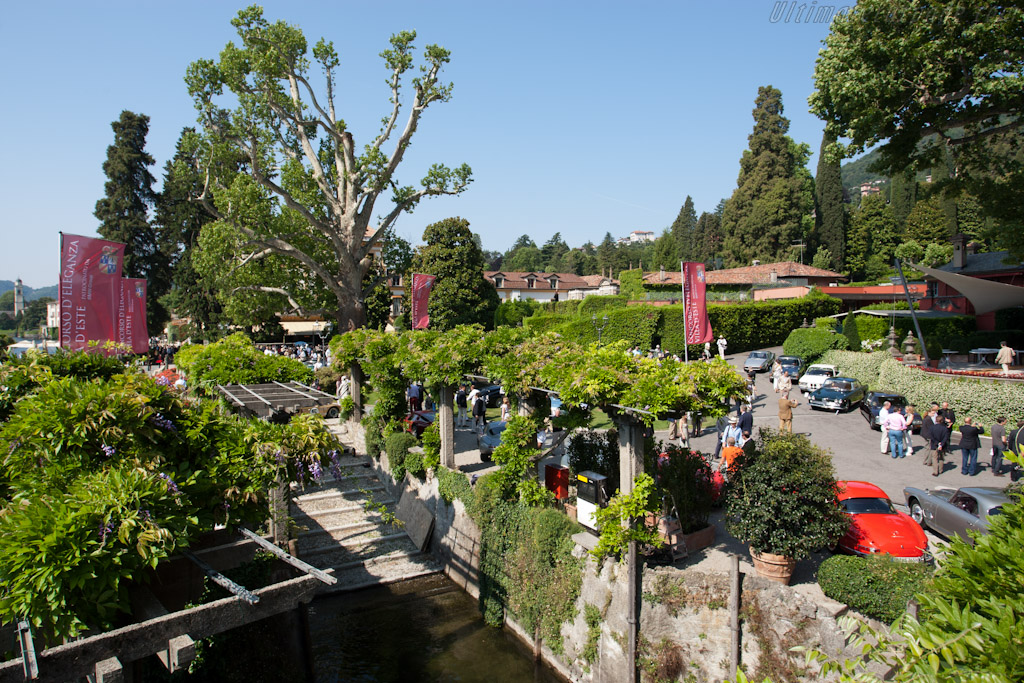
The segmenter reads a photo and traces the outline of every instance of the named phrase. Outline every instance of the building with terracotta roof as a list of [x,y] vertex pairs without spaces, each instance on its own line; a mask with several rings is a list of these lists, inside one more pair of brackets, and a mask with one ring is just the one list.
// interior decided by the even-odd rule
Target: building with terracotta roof
[[504,271],[484,271],[484,277],[494,284],[502,301],[513,301],[531,299],[540,302],[573,299],[581,299],[588,295],[611,295],[618,294],[619,284],[617,280],[601,275],[579,276],[572,273],[559,273]]
[[[825,287],[832,286],[847,278],[841,274],[790,261],[764,264],[755,263],[754,265],[737,268],[706,271],[706,282],[709,287],[721,286],[730,287],[753,287],[759,285],[772,285],[783,284]],[[643,278],[644,285],[652,286],[681,286],[681,276],[679,271],[663,271],[646,273]]]

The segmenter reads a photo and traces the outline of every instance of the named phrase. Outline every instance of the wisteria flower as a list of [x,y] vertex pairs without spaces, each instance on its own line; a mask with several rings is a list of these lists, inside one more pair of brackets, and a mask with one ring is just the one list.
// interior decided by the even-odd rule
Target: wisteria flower
[[162,472],[157,475],[165,481],[168,489],[171,493],[176,494],[180,493],[178,486],[170,476]]
[[106,541],[107,536],[111,533],[113,533],[116,527],[113,521],[111,521],[105,524],[101,523],[99,526],[99,538],[102,544]]
[[116,449],[114,447],[104,444],[101,447],[105,457],[109,458],[113,457],[116,453]]
[[305,469],[303,463],[300,461],[296,461],[296,473],[298,482],[300,485],[304,485],[304,479],[305,481],[304,473]]
[[323,473],[320,463],[317,459],[313,459],[310,464],[309,467],[310,474],[314,481],[319,482],[322,477]]
[[147,509],[141,509],[138,511],[140,517],[143,521],[148,522],[152,521],[152,517],[151,512]]
[[171,420],[164,417],[161,413],[157,413],[149,418],[150,423],[159,428],[169,431],[176,432],[176,428],[174,424]]

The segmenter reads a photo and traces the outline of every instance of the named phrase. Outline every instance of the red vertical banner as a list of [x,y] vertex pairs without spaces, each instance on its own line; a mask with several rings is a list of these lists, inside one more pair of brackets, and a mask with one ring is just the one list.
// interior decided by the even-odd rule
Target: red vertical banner
[[713,340],[713,335],[707,311],[706,298],[706,282],[704,264],[697,262],[685,262],[683,266],[683,282],[684,312],[686,319],[686,344],[702,344]]
[[91,340],[100,343],[117,340],[118,311],[121,294],[121,277],[125,245],[105,240],[61,233],[61,269],[59,282],[60,310],[60,346],[68,350],[83,350]]
[[412,329],[426,329],[429,324],[428,304],[430,292],[436,279],[433,275],[414,273],[412,277],[411,297],[412,296],[411,319]]
[[147,281],[142,278],[122,278],[121,283],[121,288],[118,312],[118,343],[122,345],[122,349],[129,348],[132,353],[143,354],[148,352],[149,346],[149,340],[146,317],[146,303]]

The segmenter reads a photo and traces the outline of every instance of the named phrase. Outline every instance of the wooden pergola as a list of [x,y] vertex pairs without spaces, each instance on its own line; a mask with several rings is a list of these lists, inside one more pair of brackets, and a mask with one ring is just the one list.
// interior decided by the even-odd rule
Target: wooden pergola
[[284,383],[274,381],[269,383],[216,385],[218,390],[242,415],[267,419],[283,414],[294,415],[303,412],[317,412],[327,417],[337,417],[340,412],[335,396],[296,381]]

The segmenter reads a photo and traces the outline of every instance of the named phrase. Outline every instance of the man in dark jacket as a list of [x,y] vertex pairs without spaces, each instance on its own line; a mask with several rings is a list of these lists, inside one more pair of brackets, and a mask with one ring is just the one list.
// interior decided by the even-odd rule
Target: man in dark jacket
[[753,417],[751,409],[749,405],[742,405],[741,410],[737,425],[740,428],[741,432],[752,432],[753,428]]
[[944,465],[944,458],[949,446],[950,425],[940,417],[930,429],[930,442],[932,450],[934,450],[934,457],[933,476],[938,477],[942,472]]
[[926,466],[932,466],[934,457],[934,451],[931,445],[930,435],[931,429],[935,424],[935,408],[933,407],[925,411],[922,417],[922,425],[920,430],[920,434],[924,441],[924,455],[923,464]]
[[971,417],[969,416],[964,419],[964,423],[960,429],[961,436],[959,444],[962,454],[962,467],[961,471],[962,475],[973,476],[977,475],[977,460],[980,443],[979,435],[984,432],[983,428],[974,425]]
[[1003,452],[1008,448],[1008,442],[1006,434],[1006,428],[1007,418],[1003,416],[999,416],[991,429],[992,445],[991,472],[998,477],[1004,476],[1002,472]]
[[950,407],[948,402],[944,401],[941,408],[938,413],[940,417],[947,421],[947,426],[950,430],[956,425],[956,418],[955,411]]

